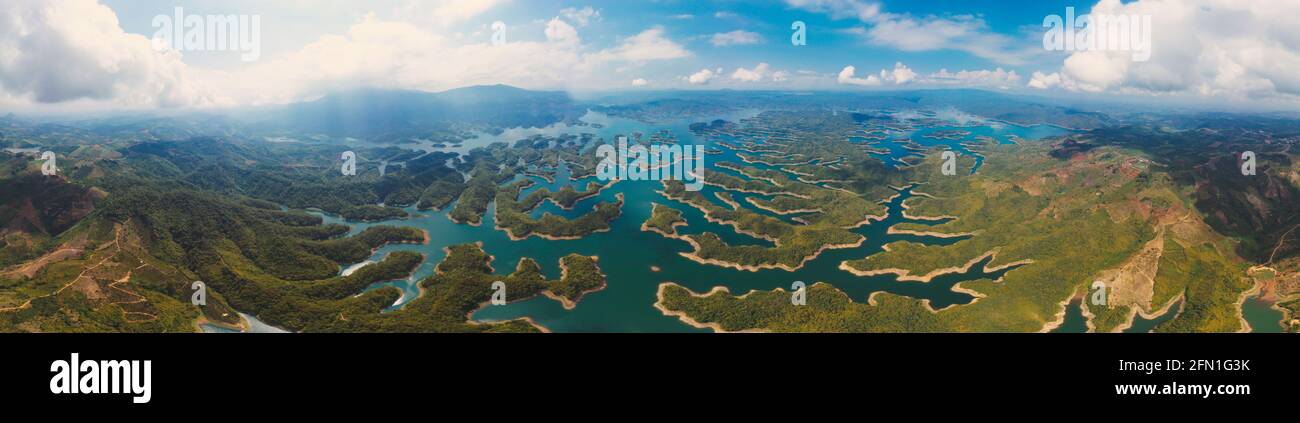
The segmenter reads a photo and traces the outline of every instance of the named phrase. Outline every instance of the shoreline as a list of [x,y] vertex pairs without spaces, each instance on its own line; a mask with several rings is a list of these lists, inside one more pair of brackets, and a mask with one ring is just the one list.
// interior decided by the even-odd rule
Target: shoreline
[[864,219],[851,226],[844,228],[850,230],[854,229],[858,229],[868,225],[874,222],[881,222],[888,219],[888,213],[884,215],[868,215],[864,216]]
[[[783,263],[752,265],[746,265],[715,259],[708,259],[699,256],[702,246],[689,235],[669,234],[653,228],[646,228],[643,222],[643,230],[648,229],[669,238],[685,241],[692,247],[692,251],[679,253],[681,256],[700,264],[716,266],[744,271],[754,272],[777,269],[792,272],[798,271],[810,261],[814,260],[827,250],[836,249],[856,248],[862,246],[867,240],[866,236],[859,235],[859,240],[851,244],[827,244],[822,246],[810,255],[803,258],[797,266],[791,266]],[[737,222],[731,222],[715,218],[709,215],[708,211],[697,205],[683,199],[669,198],[669,200],[680,201],[701,211],[708,222],[732,226],[736,233],[770,241],[777,247],[781,246],[780,240],[760,235],[737,227]],[[882,220],[887,217],[869,215],[854,228],[868,224],[874,220]]]
[[730,207],[733,211],[737,211],[741,210],[741,205],[735,201],[733,197],[725,191],[718,191],[714,193],[715,197]]
[[695,240],[685,236],[679,236],[679,239],[683,239],[691,245],[694,251],[678,253],[682,256],[697,263],[735,269],[743,271],[756,272],[764,270],[784,270],[788,272],[793,272],[797,271],[826,251],[832,249],[858,248],[865,243],[866,237],[861,236],[858,242],[851,244],[832,244],[824,245],[809,256],[804,257],[798,265],[792,266],[783,263],[751,265],[746,265],[714,259],[708,259],[698,256],[701,247]]
[[[1264,282],[1252,279],[1255,282],[1252,288],[1242,293],[1236,304],[1237,310],[1237,314],[1241,328],[1236,331],[1236,333],[1253,333],[1255,330],[1246,319],[1244,309],[1246,301],[1253,297],[1260,297],[1262,302],[1262,292],[1265,285]],[[1281,327],[1286,322],[1286,313],[1283,311],[1281,320],[1276,323]],[[1276,301],[1271,307],[1276,307]]]
[[[618,208],[619,212],[613,219],[606,223],[607,227],[602,229],[595,230],[582,235],[564,236],[559,236],[534,232],[522,237],[516,235],[513,228],[500,227],[499,219],[494,219],[494,229],[505,232],[511,241],[524,241],[531,237],[537,237],[545,240],[554,241],[564,241],[579,240],[591,235],[595,234],[608,232],[612,230],[612,221],[622,216],[625,203],[623,193],[618,193],[616,196],[619,202],[615,203]],[[599,210],[600,205],[605,203],[601,203],[593,206],[593,212]]]
[[[776,209],[758,204],[753,197],[746,197],[746,201],[755,208],[773,213],[782,216],[811,213],[825,213],[821,208],[813,209],[798,209],[781,211]],[[739,204],[737,204],[732,208],[739,209]]]
[[[725,226],[730,226],[738,234],[744,235],[774,243],[777,248],[781,246],[780,239],[760,234],[739,227],[740,222],[725,220],[712,216],[710,211],[703,206],[694,203],[684,198],[677,198],[664,195],[670,200],[677,201],[694,208],[701,212],[707,222],[713,223]],[[660,191],[661,195],[664,192]]]
[[[550,202],[558,208],[565,211],[571,211],[577,208],[580,203],[592,198],[598,197],[606,190],[613,187],[619,180],[614,180],[602,185],[593,181],[588,183],[588,188],[593,184],[599,185],[594,192],[587,193],[576,198],[570,206],[565,206],[559,203],[553,198],[549,196],[540,200],[538,204],[533,207],[526,210],[520,210],[524,213],[530,213],[546,202]],[[552,195],[556,193],[548,190]]]
[[[1166,316],[1169,312],[1173,312],[1172,308],[1175,304],[1180,305],[1177,313],[1181,313],[1186,301],[1184,292],[1173,298],[1166,304],[1160,308],[1152,311],[1148,313],[1135,304],[1129,305],[1130,309],[1124,321],[1111,330],[1105,333],[1123,333],[1132,328],[1139,316],[1146,320],[1152,320]],[[1085,325],[1088,329],[1088,333],[1096,333],[1096,328],[1092,321],[1097,316],[1091,312],[1086,300],[1081,305],[1081,313],[1085,319]]]
[[[991,263],[997,259],[997,248],[969,261],[963,267],[951,267],[936,269],[924,275],[918,276],[912,275],[910,271],[905,269],[891,268],[864,271],[853,267],[846,261],[840,263],[840,269],[860,277],[867,277],[894,274],[898,281],[904,281],[928,283],[937,277],[949,274],[956,274],[969,272],[974,265],[986,259],[993,257]],[[994,267],[984,266],[984,272],[990,273],[1034,263],[1033,259],[1026,259]]]
[[[765,192],[749,189],[725,186],[716,182],[706,180],[702,183],[707,186],[711,186],[722,190],[749,194],[753,194],[771,196],[776,196],[780,195],[793,197],[806,200],[814,199],[810,196],[787,191]],[[670,198],[669,199],[680,201],[687,201],[681,198]]]
[[483,217],[486,213],[486,209],[482,214],[479,214],[477,221],[463,221],[459,219],[448,214],[448,218],[452,223],[471,226],[472,227],[480,227],[483,222]]
[[[905,219],[923,222],[950,222],[959,220],[958,216],[945,215],[935,216],[918,216],[909,214],[910,207],[904,202],[900,204],[902,211],[901,215]],[[935,198],[928,194],[912,192],[915,195],[931,198]]]
[[1263,283],[1252,279],[1254,283],[1251,288],[1241,293],[1236,304],[1236,313],[1240,327],[1235,333],[1249,333],[1254,331],[1254,329],[1245,318],[1244,313],[1244,309],[1245,303],[1250,297],[1259,295],[1263,287]]
[[886,232],[890,235],[908,235],[924,237],[930,237],[946,239],[975,237],[977,234],[976,232],[956,233],[955,234],[924,231],[917,231],[905,229],[898,229],[892,225]]
[[251,323],[246,320],[243,316],[239,316],[239,323],[233,324],[208,319],[207,316],[200,312],[198,317],[194,320],[193,325],[198,333],[208,333],[203,330],[203,325],[209,325],[232,330],[236,330],[240,333],[248,333],[251,329]]
[[1059,303],[1060,311],[1055,314],[1054,320],[1047,321],[1037,333],[1049,333],[1063,325],[1068,313],[1069,305],[1076,299],[1083,300],[1080,295],[1077,288],[1063,301]]
[[[676,228],[688,226],[688,223],[684,219],[673,222],[670,226],[673,231],[672,233],[668,233],[658,228],[652,227],[649,226],[649,218],[643,222],[640,228],[642,232],[648,232],[657,233],[665,237],[673,238],[678,236]],[[651,218],[653,218],[655,210],[660,207],[668,207],[658,203],[652,202]]]
[[[513,322],[522,321],[537,329],[540,333],[547,334],[553,333],[550,329],[538,323],[530,316],[526,316],[514,319],[497,321],[482,321],[473,319],[472,315],[486,308],[491,305],[491,300],[479,304],[477,307],[466,313],[465,317],[468,324],[475,326],[485,326],[506,324]],[[537,297],[536,294],[517,301],[525,301]],[[509,304],[515,302],[513,301],[506,303]]]
[[1281,314],[1281,318],[1278,323],[1283,329],[1285,333],[1294,328],[1297,320],[1300,320],[1300,316],[1293,316],[1291,310],[1281,306],[1282,303],[1296,299],[1300,299],[1295,293],[1281,294],[1278,291],[1278,278],[1282,277],[1284,273],[1268,265],[1256,265],[1247,270],[1248,275],[1261,270],[1266,270],[1274,273],[1274,279],[1270,281],[1260,281],[1256,279],[1257,283],[1261,284],[1261,290],[1266,290],[1267,292],[1259,292],[1256,296],[1258,301],[1262,301],[1270,303],[1269,309],[1275,310]]
[[[490,320],[482,321],[474,319],[472,316],[476,313],[483,310],[492,305],[491,299],[480,303],[465,314],[465,318],[468,324],[476,326],[492,325],[496,325],[519,321],[523,321],[538,329],[542,333],[552,333],[550,329],[538,323],[529,316],[520,317],[515,319],[495,321]],[[537,297],[539,295],[535,294],[527,297],[512,301],[507,301],[507,305],[512,303],[526,301]]]
[[673,282],[663,282],[658,285],[654,307],[667,317],[672,317],[689,326],[699,329],[710,329],[717,333],[769,333],[765,330],[755,329],[749,329],[737,331],[732,331],[722,328],[721,323],[703,323],[698,321],[681,311],[673,311],[666,308],[663,304],[665,289],[671,286],[676,286],[686,290],[692,297],[699,298],[704,298],[716,293],[723,293],[731,296],[730,290],[724,286],[718,286],[704,294],[698,294],[684,287]]
[[[542,295],[559,302],[567,312],[576,308],[578,304],[586,295],[605,290],[608,286],[608,277],[600,270],[599,263],[599,256],[590,256],[596,267],[597,272],[602,276],[602,282],[600,286],[579,292],[576,298],[572,299],[558,295],[549,289],[542,291]],[[563,258],[560,260],[561,276],[561,282],[568,277],[568,268],[565,264]]]

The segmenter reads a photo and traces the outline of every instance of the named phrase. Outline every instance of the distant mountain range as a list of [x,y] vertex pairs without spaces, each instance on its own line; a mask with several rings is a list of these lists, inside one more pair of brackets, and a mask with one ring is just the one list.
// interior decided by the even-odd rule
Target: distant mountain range
[[[315,100],[282,105],[176,114],[119,115],[74,121],[48,121],[39,131],[75,134],[77,139],[98,135],[118,138],[179,139],[196,136],[252,136],[256,134],[291,134],[308,137],[321,134],[333,137],[352,137],[373,140],[423,138],[455,139],[469,131],[495,132],[514,127],[543,127],[562,122],[575,122],[589,110],[645,121],[660,121],[719,115],[742,110],[936,110],[951,108],[980,117],[1025,125],[1046,123],[1085,131],[1117,124],[1113,110],[1087,110],[1032,97],[972,89],[945,89],[898,91],[662,91],[609,95],[578,101],[563,91],[534,91],[503,85],[462,87],[442,92],[367,88],[338,91]],[[22,138],[23,128],[12,128],[17,119],[11,116],[0,118],[0,128],[20,131],[0,135],[0,145],[7,145],[6,138]]]
[[310,102],[293,104],[264,117],[264,123],[273,127],[338,136],[365,137],[419,133],[431,131],[463,128],[466,124],[486,130],[515,127],[541,127],[582,116],[586,109],[578,107],[566,92],[533,91],[502,85],[467,87],[436,93],[405,90],[361,89],[338,92]]
[[822,91],[800,92],[776,91],[679,91],[643,95],[630,102],[612,102],[593,108],[604,113],[637,119],[659,120],[683,118],[743,109],[812,110],[832,109],[850,111],[877,110],[920,110],[937,111],[952,109],[979,117],[1022,125],[1049,124],[1074,129],[1087,130],[1114,125],[1117,121],[1109,114],[1049,103],[1044,99],[976,89],[931,89],[902,91]]

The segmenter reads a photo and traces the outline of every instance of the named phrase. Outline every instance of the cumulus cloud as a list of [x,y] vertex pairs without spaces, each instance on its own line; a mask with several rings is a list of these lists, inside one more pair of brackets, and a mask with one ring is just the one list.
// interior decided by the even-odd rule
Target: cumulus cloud
[[885,83],[891,83],[897,85],[903,85],[908,84],[916,80],[917,74],[910,68],[900,62],[895,64],[894,70],[886,70],[882,69],[877,75],[869,75],[865,78],[860,78],[856,76],[856,68],[853,66],[847,66],[837,75],[837,83],[845,85],[874,86],[879,86]]
[[849,85],[872,86],[878,86],[882,84],[880,78],[873,75],[868,75],[867,78],[860,78],[856,77],[856,68],[850,65],[845,67],[838,75],[837,80],[839,84]]
[[763,37],[759,34],[755,32],[740,30],[736,30],[730,32],[714,34],[711,38],[711,43],[715,46],[747,45],[752,44],[757,44],[763,41]]
[[626,87],[630,78],[621,74],[661,61],[691,57],[691,52],[670,38],[662,27],[650,27],[600,48],[584,43],[574,25],[599,20],[599,12],[585,8],[561,11],[560,16],[545,22],[537,37],[515,36],[496,46],[486,37],[466,38],[438,24],[453,24],[482,14],[505,1],[485,0],[398,3],[398,18],[382,18],[370,13],[341,33],[324,34],[298,48],[232,67],[208,68],[185,65],[179,52],[155,50],[148,37],[124,32],[114,11],[94,0],[14,0],[0,2],[0,105],[9,109],[49,103],[68,110],[83,103],[102,108],[136,107],[140,108],[275,104],[313,99],[335,90],[368,87],[437,91],[472,85],[507,84],[534,89],[602,89]]
[[562,43],[579,43],[580,39],[575,28],[556,17],[549,21],[546,26],[544,33],[548,41]]
[[1081,51],[1070,54],[1057,72],[1036,72],[1026,86],[1039,89],[1062,89],[1074,91],[1217,96],[1239,99],[1270,97],[1296,98],[1300,93],[1300,34],[1300,2],[1277,0],[1238,2],[1215,0],[1194,0],[1172,1],[1142,0],[1123,3],[1117,0],[1102,0],[1092,7],[1090,14],[1131,15],[1151,15],[1151,55],[1148,61],[1134,61],[1131,51]]
[[562,10],[560,15],[580,26],[586,26],[591,22],[597,21],[601,20],[601,15],[599,11],[594,9],[590,6],[587,6],[580,9],[570,7]]
[[884,70],[881,71],[882,79],[893,82],[900,85],[909,83],[915,80],[917,75],[914,71],[900,62],[898,62],[892,72],[888,72]]
[[10,102],[39,103],[87,102],[130,107],[171,107],[200,106],[214,103],[214,99],[194,81],[178,53],[155,50],[147,37],[123,32],[115,12],[94,0],[69,0],[52,2],[40,0],[7,0],[0,3],[0,94]]
[[768,76],[770,69],[769,63],[760,63],[752,69],[738,68],[731,74],[731,79],[742,82],[759,82]]
[[724,71],[720,68],[715,70],[703,69],[689,76],[682,78],[691,85],[705,85],[709,83]]
[[1027,85],[1029,88],[1044,89],[1049,89],[1062,86],[1062,81],[1059,73],[1046,74],[1040,71],[1035,71],[1032,75],[1031,79]]
[[636,78],[631,81],[632,86],[640,87],[649,85],[649,83],[646,79],[642,78]]
[[625,87],[628,82],[613,69],[633,68],[647,62],[687,57],[691,53],[668,38],[662,28],[650,28],[602,50],[593,50],[581,42],[576,29],[561,19],[550,19],[544,29],[545,41],[511,41],[495,46],[487,41],[466,43],[444,37],[419,25],[383,19],[370,15],[341,35],[326,35],[299,50],[273,60],[265,60],[243,69],[227,72],[206,72],[204,76],[248,104],[282,103],[309,99],[334,90],[361,87],[397,88],[436,91],[472,85],[506,84],[535,89],[563,89],[577,87],[591,89]]

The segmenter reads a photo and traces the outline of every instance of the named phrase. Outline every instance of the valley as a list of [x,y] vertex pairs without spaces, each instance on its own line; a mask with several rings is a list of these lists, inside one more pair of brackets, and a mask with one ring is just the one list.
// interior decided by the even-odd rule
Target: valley
[[[441,120],[401,121],[444,106],[411,93],[365,93],[372,108],[348,109],[347,113],[393,112],[394,119],[364,131],[244,124],[217,118],[179,134],[156,128],[148,136],[82,124],[55,131],[10,120],[1,140],[68,154],[61,176],[42,177],[31,153],[4,152],[5,245],[0,250],[0,329],[8,331],[85,331],[500,332],[655,332],[710,331],[809,332],[1033,332],[1054,330],[1192,332],[1295,331],[1297,255],[1293,136],[1282,122],[1207,118],[1153,134],[1147,126],[1114,126],[1106,116],[1096,129],[1061,129],[1065,121],[1011,122],[998,108],[960,100],[970,110],[957,114],[941,92],[926,97],[940,106],[895,110],[889,96],[852,98],[830,93],[814,105],[797,96],[757,109],[750,93],[691,100],[709,106],[703,116],[663,102],[505,119],[534,127],[488,128],[450,114]],[[704,145],[704,189],[688,192],[680,181],[607,181],[597,178],[595,147],[624,136],[635,143]],[[1266,161],[1258,178],[1232,177],[1223,155],[1197,156],[1204,144],[1259,150]],[[476,102],[502,92],[541,105],[564,100],[489,87],[440,96]],[[461,132],[445,141],[416,143],[396,128]],[[358,156],[356,176],[338,173],[338,157],[347,150]],[[188,304],[194,280],[209,288],[207,306]],[[1086,302],[1096,281],[1106,286],[1107,305]],[[312,104],[295,111],[319,118],[338,109]],[[790,303],[795,282],[806,284],[806,306]],[[93,149],[67,141],[69,135],[101,140]],[[945,174],[944,151],[953,151],[957,173]],[[268,142],[265,136],[223,135],[265,132],[292,141]],[[137,125],[168,126],[177,121],[143,121]]]

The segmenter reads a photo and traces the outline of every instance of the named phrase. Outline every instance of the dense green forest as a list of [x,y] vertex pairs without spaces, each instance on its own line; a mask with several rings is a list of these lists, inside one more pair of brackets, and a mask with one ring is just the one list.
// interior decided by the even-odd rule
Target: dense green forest
[[677,226],[683,226],[687,224],[686,220],[682,216],[682,211],[656,203],[652,205],[652,214],[650,218],[646,220],[642,226],[643,230],[651,230],[667,236],[673,236],[677,235]]
[[[961,283],[974,302],[937,310],[921,299],[880,292],[859,303],[828,282],[810,286],[807,307],[791,307],[788,291],[696,293],[674,283],[661,286],[659,308],[683,321],[724,330],[881,332],[1039,331],[1052,324],[1069,301],[1102,278],[1116,295],[1111,305],[1085,308],[1090,328],[1101,332],[1125,329],[1136,315],[1179,304],[1156,332],[1227,332],[1241,329],[1238,302],[1252,286],[1247,267],[1273,267],[1293,274],[1300,246],[1292,234],[1300,224],[1300,167],[1288,137],[1300,136],[1289,119],[1212,116],[1108,127],[1097,114],[1053,109],[998,116],[1050,116],[1060,123],[1101,128],[1046,140],[1003,144],[989,137],[962,143],[985,159],[978,173],[942,178],[938,154],[912,139],[896,140],[914,154],[895,164],[876,159],[886,134],[905,134],[928,126],[951,125],[928,111],[906,120],[883,113],[828,112],[824,104],[861,104],[836,95],[808,110],[767,111],[735,122],[719,120],[689,126],[694,134],[714,140],[711,157],[729,156],[704,170],[705,191],[688,191],[681,181],[666,181],[643,227],[686,247],[695,264],[753,271],[793,271],[829,249],[847,249],[865,242],[863,225],[884,218],[887,200],[914,185],[904,219],[889,230],[902,239],[836,265],[861,277],[887,275],[918,284],[980,262],[1005,271],[996,278]],[[612,184],[593,181],[598,160],[592,148],[610,141],[591,134],[529,135],[456,153],[399,147],[411,138],[442,146],[464,143],[485,125],[443,126],[411,133],[392,128],[405,117],[376,121],[367,140],[226,125],[220,119],[180,121],[162,119],[108,126],[93,123],[28,125],[7,121],[0,139],[6,146],[37,146],[60,154],[60,175],[44,176],[32,155],[0,153],[0,331],[193,332],[197,322],[239,326],[242,312],[276,327],[303,332],[532,332],[546,330],[530,321],[476,322],[469,317],[499,294],[509,303],[545,295],[568,308],[608,285],[597,258],[573,253],[560,259],[560,279],[547,281],[539,263],[526,257],[499,272],[482,244],[452,245],[432,276],[416,282],[411,275],[430,257],[407,251],[389,253],[343,277],[340,269],[371,259],[387,243],[428,243],[430,235],[412,227],[376,225],[354,234],[348,226],[327,224],[317,211],[353,221],[382,222],[421,217],[435,208],[459,225],[493,224],[516,241],[534,237],[568,241],[609,230],[622,214],[644,217]],[[602,108],[612,113],[649,119],[675,116],[684,110],[731,111],[749,101],[727,96],[728,107],[703,100]],[[677,232],[695,210],[730,233]],[[402,280],[417,283],[421,295],[394,311],[402,291],[378,284]],[[1295,286],[1279,284],[1279,304],[1293,319],[1300,308]],[[636,144],[678,143],[671,131],[628,134]],[[1241,175],[1238,160],[1247,149],[1259,154],[1259,175]],[[537,188],[538,179],[553,183],[567,166],[575,186]],[[209,288],[206,306],[189,303],[196,280]],[[546,122],[570,119],[575,109],[538,112]],[[345,151],[356,154],[356,175],[340,172]],[[930,133],[932,139],[957,140],[964,130]],[[919,97],[889,99],[900,107],[926,101]],[[974,168],[975,155],[962,155],[959,168]],[[752,238],[756,242],[731,242],[732,234]],[[953,242],[928,243],[924,237],[943,237]]]
[[521,239],[535,235],[553,239],[576,239],[597,232],[608,230],[611,222],[621,214],[622,202],[622,194],[618,194],[619,201],[613,203],[602,202],[595,205],[593,211],[574,219],[568,219],[546,212],[538,219],[533,218],[528,214],[545,201],[551,201],[563,208],[572,208],[580,199],[593,197],[601,192],[605,186],[592,182],[584,193],[567,186],[555,193],[543,188],[532,192],[522,200],[518,200],[522,190],[533,184],[532,180],[524,180],[500,189],[496,196],[496,221],[497,227],[507,231],[513,239]]
[[960,178],[928,177],[917,190],[926,192],[907,201],[912,216],[956,216],[934,225],[899,223],[899,229],[973,235],[953,244],[929,245],[903,241],[893,243],[883,252],[843,264],[855,272],[881,272],[920,276],[957,269],[988,253],[996,254],[991,267],[1025,262],[998,281],[963,282],[962,286],[983,296],[972,304],[934,311],[918,300],[886,293],[874,294],[871,304],[855,304],[833,286],[820,283],[809,289],[809,307],[790,307],[789,294],[779,291],[757,292],[741,298],[722,291],[698,296],[677,285],[664,286],[660,307],[703,324],[717,323],[725,330],[826,331],[1037,331],[1057,314],[1065,301],[1105,271],[1143,264],[1132,261],[1141,246],[1156,237],[1158,227],[1166,240],[1154,286],[1157,294],[1152,304],[1114,304],[1109,308],[1095,308],[1092,324],[1104,332],[1132,319],[1133,307],[1161,307],[1178,294],[1186,298],[1185,310],[1156,331],[1237,331],[1236,300],[1250,285],[1241,279],[1245,268],[1224,253],[1231,250],[1231,241],[1215,236],[1197,220],[1183,218],[1191,205],[1181,200],[1169,178],[1159,171],[1145,170],[1141,156],[1111,149],[1090,151],[1088,160],[1063,161],[1047,154],[1052,145],[990,147],[988,159],[978,175]]
[[[450,298],[466,294],[465,305],[486,302],[477,289],[445,289],[451,284],[469,287],[470,279],[427,286],[451,278],[490,279],[490,273],[476,276],[456,268],[466,255],[484,255],[459,248],[425,285],[425,291],[445,297],[431,305],[439,316],[460,315],[453,325],[413,312],[380,313],[400,295],[392,289],[366,290],[377,282],[407,278],[424,259],[419,253],[396,252],[343,278],[341,267],[366,260],[385,243],[427,243],[426,234],[409,227],[372,226],[350,237],[346,225],[327,225],[306,210],[319,210],[351,220],[377,221],[407,218],[409,205],[421,209],[454,207],[452,217],[478,223],[491,200],[507,204],[498,220],[523,236],[577,237],[603,228],[620,213],[621,203],[600,203],[592,213],[572,221],[549,215],[533,220],[526,213],[547,200],[567,209],[607,188],[595,183],[584,190],[535,191],[519,200],[520,186],[505,184],[526,171],[548,179],[564,161],[594,163],[577,154],[585,140],[566,136],[554,141],[538,139],[512,147],[500,143],[476,150],[459,160],[455,154],[418,152],[390,147],[357,147],[357,175],[343,175],[338,158],[349,148],[325,143],[295,142],[269,143],[233,138],[199,137],[182,140],[107,141],[99,152],[62,162],[68,177],[43,177],[29,159],[3,153],[0,213],[9,223],[0,246],[0,268],[16,265],[63,248],[29,277],[16,268],[0,275],[0,309],[0,331],[193,331],[195,319],[232,326],[241,323],[237,310],[275,326],[296,331],[396,330],[423,331],[538,330],[527,323],[476,324],[464,317],[472,309],[449,305]],[[538,265],[526,259],[511,278],[511,301],[545,293],[572,303],[605,285],[593,258],[570,256],[561,261],[566,275],[554,283],[543,280]],[[206,306],[189,306],[193,281],[204,281],[209,293]]]

